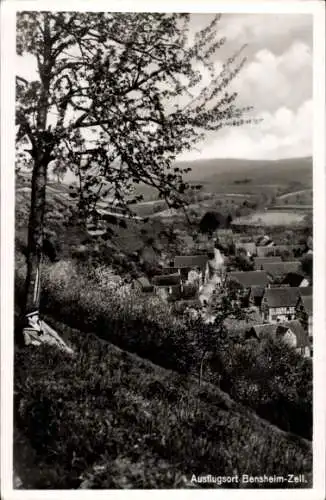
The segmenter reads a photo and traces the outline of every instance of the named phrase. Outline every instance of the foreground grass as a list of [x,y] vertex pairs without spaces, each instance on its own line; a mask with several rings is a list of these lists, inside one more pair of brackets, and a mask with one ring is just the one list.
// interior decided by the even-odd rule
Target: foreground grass
[[[96,338],[54,323],[74,345],[77,355],[72,359],[65,354],[46,347],[17,349],[15,356],[15,420],[17,431],[28,439],[35,452],[36,475],[29,479],[28,486],[35,488],[181,488],[193,486],[190,481],[192,474],[234,475],[239,474],[267,475],[305,474],[308,481],[303,487],[311,486],[312,457],[310,444],[304,440],[283,432],[260,419],[253,413],[232,401],[226,394],[208,383],[199,388],[192,378],[161,368]],[[19,455],[14,458],[19,462]]]

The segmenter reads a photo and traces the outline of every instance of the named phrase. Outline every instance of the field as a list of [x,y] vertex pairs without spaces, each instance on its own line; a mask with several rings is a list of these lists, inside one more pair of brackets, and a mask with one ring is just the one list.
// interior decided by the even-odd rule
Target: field
[[273,211],[260,212],[256,212],[247,216],[237,218],[233,222],[234,225],[241,226],[239,225],[248,226],[264,226],[268,227],[273,226],[288,226],[299,225],[303,223],[305,218],[304,213],[298,213],[290,211]]
[[313,199],[313,193],[312,189],[305,189],[303,190],[295,191],[281,195],[278,197],[276,202],[279,204],[300,205],[312,205]]

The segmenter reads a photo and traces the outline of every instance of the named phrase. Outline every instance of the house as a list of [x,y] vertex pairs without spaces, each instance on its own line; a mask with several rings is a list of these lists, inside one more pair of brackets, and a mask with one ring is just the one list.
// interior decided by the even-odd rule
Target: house
[[275,255],[274,247],[272,246],[257,246],[256,249],[256,253],[258,257],[266,257]]
[[264,290],[268,283],[268,279],[267,274],[263,271],[254,271],[234,272],[234,271],[226,274],[224,285],[230,289],[233,288],[233,290],[237,292],[236,295],[237,299],[240,300],[243,306],[252,305],[256,305],[261,302],[260,296],[262,297]]
[[[301,261],[282,261],[280,262],[265,262],[262,266],[264,271],[269,275],[272,280],[280,280],[284,279],[284,277],[290,273],[298,273],[301,269]],[[302,277],[303,280],[303,274]]]
[[262,299],[264,294],[265,288],[264,286],[252,286],[249,293],[249,306],[257,307],[259,308],[261,307]]
[[180,275],[183,282],[188,282],[190,277],[190,281],[193,282],[195,274],[196,272],[196,278],[200,286],[206,283],[209,278],[209,272],[208,259],[209,259],[207,254],[201,254],[203,255],[183,256],[176,256],[174,260],[174,267],[176,272]]
[[255,270],[263,270],[263,265],[267,263],[279,262],[283,261],[282,260],[280,256],[273,256],[269,257],[255,257],[254,260],[254,266]]
[[256,242],[256,246],[270,247],[274,245],[274,243],[268,235],[261,235],[257,238]]
[[176,273],[175,274],[154,276],[152,279],[152,283],[155,293],[165,300],[177,299],[181,294],[182,286],[180,274]]
[[133,283],[133,287],[138,290],[144,293],[150,293],[154,291],[154,288],[152,284],[151,284],[146,276],[141,276],[143,277],[136,278]]
[[238,283],[243,287],[249,289],[254,286],[266,287],[269,282],[267,274],[265,271],[233,271],[226,274],[225,282],[227,283],[232,281]]
[[152,278],[152,284],[154,287],[157,286],[164,286],[177,285],[181,283],[181,279],[180,274],[176,272],[172,274],[161,275],[157,275]]
[[257,256],[262,257],[282,256],[282,255],[286,254],[291,255],[297,255],[297,254],[301,255],[302,251],[302,245],[284,245],[272,244],[274,245],[257,246]]
[[285,323],[285,326],[289,328],[289,330],[295,334],[296,338],[296,343],[294,346],[299,353],[306,357],[311,356],[312,352],[311,347],[311,343],[309,337],[304,329],[301,324],[299,320],[293,320]]
[[270,323],[276,323],[296,319],[296,307],[299,296],[299,288],[293,287],[269,287],[265,289],[261,304],[261,309],[263,320]]
[[236,255],[238,255],[243,252],[247,253],[246,254],[246,256],[250,257],[255,255],[257,254],[257,250],[256,246],[254,242],[236,242],[235,245],[235,249]]
[[301,323],[305,329],[308,333],[309,338],[312,342],[313,334],[313,302],[312,287],[304,287],[299,289],[299,295],[298,300],[296,306],[296,314]]
[[276,338],[280,338],[290,346],[295,348],[298,353],[305,357],[309,357],[311,355],[310,342],[307,334],[301,324],[299,320],[294,320],[275,324],[261,324],[252,326],[246,333],[246,338],[254,338],[261,340],[269,336]]

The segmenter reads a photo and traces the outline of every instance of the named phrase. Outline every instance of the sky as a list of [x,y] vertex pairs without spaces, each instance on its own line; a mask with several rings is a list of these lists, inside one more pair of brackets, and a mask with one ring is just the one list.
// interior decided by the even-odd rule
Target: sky
[[[247,63],[233,83],[233,89],[238,92],[239,105],[254,106],[251,116],[263,119],[260,123],[232,128],[227,128],[207,134],[205,139],[196,149],[179,156],[179,160],[193,160],[203,158],[231,158],[272,159],[307,156],[312,155],[312,70],[313,66],[312,43],[312,14],[223,14],[218,26],[219,34],[227,38],[226,44],[214,54],[214,64],[218,70],[224,61],[243,45],[247,44],[244,54],[247,58]],[[210,22],[212,14],[192,14],[190,36]],[[18,60],[19,75],[26,77],[32,75],[35,64],[30,58],[24,56]],[[209,83],[208,74],[203,73],[203,83]]]
[[[200,146],[200,151],[188,153],[181,159],[191,160],[199,158],[230,157],[260,159],[275,159],[289,157],[311,156],[312,152],[312,70],[313,66],[312,43],[312,16],[308,14],[224,14],[220,22],[220,33],[228,39],[222,51],[215,53],[215,64],[220,65],[223,61],[223,57],[227,57],[244,44],[248,44],[244,54],[247,58],[247,62],[234,84],[234,89],[239,92],[239,104],[254,106],[252,116],[263,119],[260,124],[226,129],[208,135],[206,139]],[[193,29],[202,27],[208,19],[204,13],[193,16]]]

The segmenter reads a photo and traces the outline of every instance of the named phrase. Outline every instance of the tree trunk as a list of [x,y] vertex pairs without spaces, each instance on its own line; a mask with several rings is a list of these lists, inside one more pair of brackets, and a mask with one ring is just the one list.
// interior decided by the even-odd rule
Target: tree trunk
[[48,13],[44,13],[44,23],[41,31],[44,38],[42,54],[37,57],[41,86],[40,96],[37,107],[36,124],[36,131],[32,137],[32,149],[31,154],[34,161],[32,180],[31,205],[29,218],[27,260],[27,270],[25,286],[25,294],[22,312],[23,329],[19,334],[19,341],[30,344],[38,345],[44,341],[44,336],[58,344],[61,340],[56,338],[56,334],[45,322],[40,320],[39,314],[41,291],[41,265],[43,250],[43,240],[47,176],[47,171],[50,161],[54,159],[53,150],[57,140],[51,131],[51,127],[47,128],[47,117],[49,109],[50,89],[52,70],[55,63],[55,58],[52,51],[52,42],[50,26],[50,19]]
[[43,232],[45,208],[46,183],[47,177],[47,168],[49,161],[46,154],[42,153],[36,153],[34,160],[34,167],[32,177],[31,207],[29,220],[28,237],[27,271],[25,287],[25,300],[23,310],[26,319],[34,313],[38,315],[39,311],[40,299],[41,271],[41,265],[43,246]]

